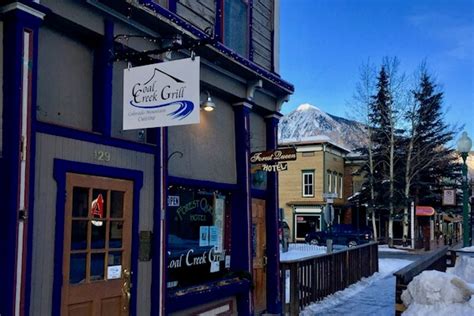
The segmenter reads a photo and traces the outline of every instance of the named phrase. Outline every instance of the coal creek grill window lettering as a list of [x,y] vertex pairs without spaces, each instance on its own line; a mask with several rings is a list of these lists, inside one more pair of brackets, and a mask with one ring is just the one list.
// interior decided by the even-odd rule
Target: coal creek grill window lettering
[[167,212],[169,220],[168,229],[167,287],[176,289],[199,284],[225,276],[230,271],[225,266],[225,258],[230,252],[230,243],[226,242],[226,224],[231,195],[211,190],[199,190],[194,188],[170,186],[167,195],[175,197],[172,201],[168,201]]

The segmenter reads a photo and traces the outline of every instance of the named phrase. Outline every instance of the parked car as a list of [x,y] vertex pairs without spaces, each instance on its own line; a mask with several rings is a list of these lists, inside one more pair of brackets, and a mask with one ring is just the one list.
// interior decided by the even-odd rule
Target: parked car
[[334,244],[342,245],[346,245],[349,247],[353,247],[365,243],[369,242],[373,237],[372,231],[366,227],[358,229],[351,225],[345,224],[334,224],[330,232],[329,230],[323,231],[317,231],[306,234],[305,239],[306,243],[317,245],[325,245],[328,239],[332,239]]

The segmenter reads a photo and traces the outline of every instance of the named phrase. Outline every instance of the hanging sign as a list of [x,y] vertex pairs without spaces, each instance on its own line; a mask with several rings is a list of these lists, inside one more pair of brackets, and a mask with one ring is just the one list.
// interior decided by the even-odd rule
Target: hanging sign
[[286,163],[280,163],[282,162],[275,164],[271,165],[267,164],[262,164],[262,171],[269,172],[277,172],[284,171],[288,170],[288,164]]
[[445,206],[455,206],[456,204],[456,190],[454,189],[445,189],[443,190],[442,205]]
[[199,112],[200,76],[199,72],[200,62],[199,57],[195,57],[194,61],[190,58],[125,69],[124,73],[123,96],[123,129],[126,130],[192,124],[199,123]]
[[278,149],[266,151],[253,152],[250,156],[250,162],[254,164],[275,164],[280,162],[287,161],[296,160],[297,156],[296,149],[294,148],[281,148],[283,149]]

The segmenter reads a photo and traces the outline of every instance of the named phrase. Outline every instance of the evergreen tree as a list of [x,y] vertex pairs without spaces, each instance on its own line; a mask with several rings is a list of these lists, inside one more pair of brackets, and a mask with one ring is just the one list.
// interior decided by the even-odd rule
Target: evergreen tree
[[401,131],[397,127],[397,112],[393,98],[394,92],[392,82],[395,78],[390,78],[386,65],[383,65],[378,75],[376,89],[376,94],[372,97],[370,119],[372,127],[374,131],[374,150],[375,172],[373,175],[378,205],[388,209],[389,215],[389,222],[388,231],[389,245],[392,245],[393,237],[393,221],[396,210],[397,188],[397,154]]
[[448,143],[453,139],[454,133],[444,122],[442,108],[443,93],[437,90],[437,86],[424,68],[423,68],[417,88],[412,92],[413,100],[413,109],[407,112],[406,117],[410,123],[410,132],[404,142],[404,167],[405,171],[404,182],[404,192],[405,202],[403,226],[403,238],[408,237],[408,215],[409,203],[416,198],[418,204],[441,206],[441,192],[444,179],[451,177],[455,174],[454,170],[456,167],[454,151],[448,147]]

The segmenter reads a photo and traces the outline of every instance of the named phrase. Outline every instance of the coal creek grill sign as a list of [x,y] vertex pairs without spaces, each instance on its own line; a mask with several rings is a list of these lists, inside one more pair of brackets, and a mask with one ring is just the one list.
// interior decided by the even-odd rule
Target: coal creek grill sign
[[190,58],[125,69],[124,70],[123,101],[123,130],[192,124],[199,124],[199,68],[200,62],[198,56],[194,60]]
[[291,161],[296,160],[297,156],[296,149],[294,148],[282,148],[284,149],[279,149],[267,151],[263,151],[255,152],[251,153],[250,158],[250,162],[253,164],[261,164],[262,171],[269,172],[277,172],[284,171],[288,170],[288,165],[285,161]]

